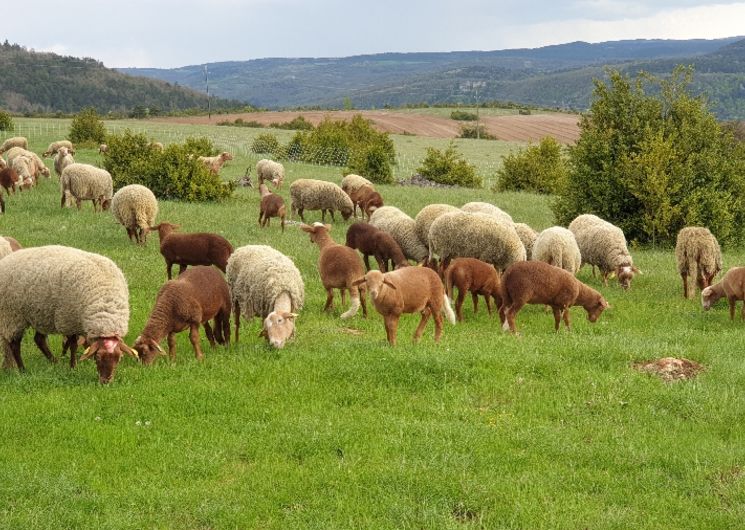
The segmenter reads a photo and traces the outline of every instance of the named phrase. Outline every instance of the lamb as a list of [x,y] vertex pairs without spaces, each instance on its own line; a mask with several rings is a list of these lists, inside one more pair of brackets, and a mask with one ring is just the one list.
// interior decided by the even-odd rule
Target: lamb
[[[201,360],[204,356],[200,346],[199,326],[203,324],[209,344],[215,348],[215,342],[228,346],[230,338],[230,324],[231,302],[228,285],[220,273],[210,266],[196,266],[182,273],[177,279],[167,281],[158,292],[154,307],[144,328],[135,341],[134,346],[143,364],[150,365],[158,355],[164,353],[158,342],[167,336],[169,349],[168,354],[171,360],[175,360],[176,348],[175,334],[188,328],[190,332],[189,337],[197,359]],[[208,322],[214,318],[214,333]]]
[[391,235],[367,223],[358,222],[351,225],[347,231],[346,238],[346,246],[354,249],[358,249],[363,255],[363,259],[367,271],[370,271],[369,258],[370,254],[374,256],[378,264],[378,268],[384,272],[388,272],[388,261],[391,260],[396,268],[410,266],[399,245]]
[[415,343],[419,340],[430,316],[434,316],[435,326],[435,342],[439,341],[442,333],[443,321],[441,312],[445,313],[450,323],[455,324],[455,315],[450,305],[450,301],[436,272],[426,267],[408,267],[386,273],[374,270],[367,272],[365,276],[353,283],[359,286],[365,283],[370,293],[377,311],[383,316],[388,341],[392,346],[396,346],[398,322],[402,313],[421,313],[421,319],[412,338]]
[[462,307],[466,292],[470,292],[472,297],[474,315],[477,311],[478,305],[478,295],[484,296],[489,314],[491,315],[491,298],[495,300],[496,309],[499,310],[502,304],[499,274],[493,266],[474,258],[457,258],[450,263],[444,274],[445,286],[448,297],[453,298],[453,290],[456,286],[459,291],[456,303],[456,313],[458,322],[463,320]]
[[555,321],[555,331],[559,330],[562,314],[567,330],[570,326],[569,307],[580,305],[587,311],[589,321],[595,323],[602,312],[610,306],[600,293],[581,282],[569,272],[541,261],[527,261],[515,263],[507,269],[501,279],[501,286],[502,305],[499,314],[504,329],[516,333],[515,319],[518,312],[526,304],[544,304],[552,307]]
[[325,221],[325,215],[327,210],[334,221],[334,210],[339,210],[345,221],[353,214],[353,204],[348,195],[337,185],[331,182],[313,179],[298,179],[290,185],[291,211],[293,215],[298,212],[303,222],[305,222],[303,213],[305,209],[322,211],[322,221]]
[[512,224],[507,224],[488,214],[458,211],[441,215],[431,225],[429,235],[430,246],[429,253],[430,262],[436,254],[441,258],[440,268],[443,273],[447,268],[451,259],[457,257],[472,257],[491,264],[499,271],[503,271],[513,263],[526,259],[526,251]]
[[59,178],[61,175],[65,167],[66,167],[75,162],[71,152],[65,147],[63,146],[58,149],[54,158],[54,166],[55,172]]
[[[714,303],[724,296],[728,299],[730,320],[734,320],[737,301],[741,300],[745,301],[745,267],[733,267],[727,271],[721,280],[715,284],[704,288],[701,293],[701,298],[703,309],[708,311]],[[741,312],[741,318],[745,321],[745,303]]]
[[511,216],[496,206],[485,202],[471,202],[464,204],[461,208],[462,211],[472,213],[481,213],[493,216],[494,217],[499,220],[509,224],[513,224],[513,220]]
[[413,260],[418,263],[424,262],[428,255],[427,247],[420,241],[416,233],[416,224],[414,220],[398,208],[390,206],[385,206],[375,210],[369,220],[370,224],[390,234],[399,245],[406,258]]
[[0,170],[0,186],[5,189],[7,193],[14,193],[19,179],[18,173],[11,167],[7,167]]
[[46,177],[50,177],[50,172],[43,161],[36,153],[20,147],[13,147],[8,151],[7,158],[10,165],[17,157],[26,157],[32,160],[29,166],[30,170],[35,181],[40,174]]
[[619,283],[624,290],[629,288],[635,273],[641,274],[640,270],[634,266],[632,258],[628,250],[624,234],[620,228],[596,216],[589,214],[584,214],[577,217],[569,226],[569,230],[573,232],[580,250],[583,264],[588,263],[599,268],[603,279],[603,284],[607,286],[607,278],[613,271],[617,275]]
[[48,157],[55,154],[59,152],[59,149],[63,147],[66,148],[69,153],[73,155],[75,154],[74,145],[68,140],[61,140],[50,143],[46,151],[41,155],[44,157]]
[[246,320],[258,315],[263,321],[263,327],[260,335],[266,338],[270,345],[278,349],[283,348],[287,340],[293,336],[295,331],[295,320],[304,303],[305,289],[301,274],[291,259],[271,247],[263,245],[249,245],[237,248],[228,261],[226,276],[230,289],[235,321],[235,340],[238,344],[241,314]]
[[183,273],[189,265],[215,265],[225,273],[228,260],[233,251],[233,247],[228,240],[218,234],[210,233],[182,233],[174,232],[180,225],[163,222],[158,225],[151,227],[151,231],[159,231],[160,251],[166,262],[167,278],[171,280],[173,264],[179,264],[179,274]]
[[226,152],[223,152],[218,155],[209,157],[203,156],[199,156],[198,159],[201,162],[213,173],[217,174],[226,161],[234,159],[230,153]]
[[364,185],[367,185],[374,188],[373,183],[367,179],[361,176],[354,174],[349,174],[342,178],[341,185],[342,190],[349,194],[355,191],[360,187]]
[[74,199],[79,211],[83,200],[91,200],[95,213],[100,206],[102,211],[107,210],[110,206],[113,194],[113,182],[110,173],[104,169],[87,164],[73,163],[63,169],[60,179],[61,199],[61,207],[64,207],[69,200]]
[[556,266],[569,272],[574,275],[579,271],[582,263],[581,253],[574,235],[570,230],[559,226],[555,226],[544,230],[539,234],[535,242],[533,249],[532,259],[536,261],[541,261]]
[[344,291],[349,290],[351,298],[351,307],[341,315],[342,320],[355,316],[361,304],[364,318],[367,316],[367,310],[364,290],[353,283],[364,274],[362,262],[356,251],[346,246],[337,244],[332,238],[329,233],[331,226],[318,223],[311,225],[301,225],[301,229],[310,234],[310,241],[317,244],[320,250],[318,265],[322,283],[327,293],[327,300],[323,311],[333,309],[334,288],[340,289],[342,296],[342,303],[344,303]]
[[0,328],[0,340],[5,352],[6,366],[17,365],[22,372],[25,368],[21,356],[21,341],[26,328],[31,327],[36,331],[34,339],[40,349],[51,362],[57,361],[45,342],[47,334],[62,334],[71,348],[70,365],[74,367],[77,361],[77,336],[83,336],[90,345],[80,360],[95,359],[100,383],[109,383],[113,378],[116,367],[125,352],[137,357],[137,353],[122,341],[128,330],[129,306],[127,282],[120,269],[109,258],[73,248],[60,246],[43,246],[20,250],[0,260]]
[[110,204],[114,218],[126,229],[130,242],[133,238],[137,244],[145,244],[150,228],[153,224],[158,212],[158,202],[152,191],[146,187],[138,184],[133,184],[122,187],[114,195]]
[[267,159],[262,159],[257,162],[256,167],[257,177],[259,184],[263,183],[265,181],[271,181],[276,188],[281,188],[281,186],[285,177],[285,170],[283,164]]
[[687,227],[680,230],[677,237],[675,252],[678,270],[683,282],[683,298],[689,298],[689,287],[688,277],[695,272],[696,284],[702,290],[711,285],[714,278],[722,269],[722,257],[720,247],[716,237],[705,227]]
[[259,186],[259,191],[261,196],[259,220],[259,225],[262,227],[268,226],[272,217],[279,217],[281,222],[282,233],[285,229],[286,206],[283,199],[280,195],[270,192],[267,186],[262,182]]
[[534,230],[528,225],[524,223],[514,223],[514,227],[526,250],[526,254],[529,260],[532,255],[533,247],[536,239],[538,235],[536,231]]
[[0,146],[0,154],[4,153],[9,150],[13,147],[20,147],[24,149],[28,149],[28,140],[24,137],[12,137],[5,140]]
[[356,217],[356,209],[358,205],[362,212],[363,220],[366,214],[368,218],[378,208],[383,206],[383,200],[381,195],[372,186],[364,185],[349,193],[349,196],[353,204],[353,213]]

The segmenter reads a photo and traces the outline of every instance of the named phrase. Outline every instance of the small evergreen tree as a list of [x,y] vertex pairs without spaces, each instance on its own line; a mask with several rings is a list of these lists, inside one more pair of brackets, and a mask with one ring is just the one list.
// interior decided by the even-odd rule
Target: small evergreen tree
[[525,148],[510,153],[503,158],[503,165],[497,172],[498,179],[495,186],[494,191],[525,191],[544,194],[555,193],[566,179],[568,168],[562,153],[562,147],[553,137],[544,137],[538,145],[531,145]]
[[0,131],[13,131],[15,127],[14,121],[9,113],[4,111],[0,110]]
[[68,138],[73,144],[80,145],[97,145],[104,142],[106,136],[106,132],[104,124],[95,109],[91,107],[87,107],[76,114],[72,121]]
[[478,188],[483,185],[482,178],[477,175],[475,166],[467,162],[457,150],[453,142],[450,142],[447,148],[443,151],[433,148],[427,148],[426,155],[417,171],[420,174],[429,180],[443,184],[464,186],[462,187]]

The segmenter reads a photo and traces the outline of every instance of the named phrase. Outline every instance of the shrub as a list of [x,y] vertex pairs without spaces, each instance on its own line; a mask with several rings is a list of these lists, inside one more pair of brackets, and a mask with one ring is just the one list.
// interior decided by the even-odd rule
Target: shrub
[[285,122],[275,122],[271,123],[269,127],[274,128],[288,130],[311,130],[315,127],[302,116],[298,116],[291,121]]
[[14,122],[10,114],[4,111],[0,111],[0,131],[13,131],[15,127]]
[[417,171],[420,174],[429,180],[439,183],[450,185],[457,185],[467,187],[476,188],[482,186],[482,179],[476,173],[475,166],[467,162],[457,150],[452,141],[447,148],[443,151],[433,148],[427,148],[426,155]]
[[471,125],[462,125],[460,134],[458,138],[473,139],[480,139],[495,140],[496,138],[493,134],[488,133],[484,125],[480,124],[475,124]]
[[503,159],[503,165],[497,172],[498,179],[493,191],[525,191],[544,194],[555,193],[566,179],[568,171],[567,163],[562,154],[562,147],[553,137],[544,137],[538,145],[532,145],[506,155]]
[[351,173],[363,175],[373,182],[378,183],[388,184],[393,182],[393,173],[385,149],[379,144],[374,144],[365,149],[359,149],[354,152],[350,158],[346,173]]
[[128,184],[141,184],[150,188],[158,198],[191,202],[220,200],[230,196],[234,187],[233,183],[222,181],[218,175],[212,173],[196,157],[210,154],[215,151],[209,139],[190,138],[183,145],[171,144],[160,150],[149,148],[149,141],[145,135],[127,130],[120,135],[109,135],[106,139],[109,149],[104,155],[104,168],[111,173],[115,189]]
[[258,154],[273,153],[277,152],[280,146],[278,138],[274,134],[268,133],[257,135],[251,146],[251,151]]
[[105,141],[106,133],[104,124],[95,109],[91,107],[87,107],[82,110],[73,118],[68,139],[75,144],[81,146],[89,145],[90,146],[96,146]]
[[450,118],[454,120],[465,121],[476,121],[479,117],[474,113],[462,110],[453,110],[450,115]]

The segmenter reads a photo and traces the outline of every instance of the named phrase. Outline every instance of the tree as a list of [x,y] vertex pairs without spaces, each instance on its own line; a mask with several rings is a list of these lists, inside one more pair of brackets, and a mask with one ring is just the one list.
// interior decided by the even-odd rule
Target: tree
[[87,107],[79,112],[73,119],[70,127],[69,140],[75,144],[83,144],[87,143],[97,145],[105,141],[106,133],[104,124],[95,109],[91,107]]
[[498,179],[494,191],[525,191],[544,194],[555,193],[566,179],[568,168],[562,152],[562,147],[553,137],[544,137],[538,145],[530,145],[525,148],[510,153],[504,157],[502,166],[497,172]]

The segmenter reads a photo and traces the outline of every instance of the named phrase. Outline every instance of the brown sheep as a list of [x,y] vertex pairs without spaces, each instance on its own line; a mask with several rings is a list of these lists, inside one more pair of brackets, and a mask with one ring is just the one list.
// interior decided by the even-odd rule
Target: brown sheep
[[360,251],[363,255],[366,270],[370,271],[369,258],[370,255],[374,256],[378,264],[378,268],[383,272],[387,272],[389,268],[388,263],[390,260],[395,268],[410,266],[400,247],[393,237],[389,234],[367,223],[358,222],[352,224],[349,228],[346,235],[346,246]]
[[458,322],[463,320],[462,307],[466,292],[471,292],[474,314],[477,312],[478,302],[478,295],[484,295],[488,312],[491,316],[491,297],[495,302],[498,311],[502,304],[499,274],[493,266],[475,258],[457,258],[451,262],[444,274],[447,295],[453,299],[453,288],[457,287],[459,291],[457,299],[455,303]]
[[[704,288],[701,293],[702,306],[704,310],[709,310],[712,305],[722,297],[726,297],[728,301],[729,305],[730,320],[734,320],[736,306],[736,302],[740,300],[745,300],[745,267],[733,267],[727,271],[721,281],[711,286]],[[745,303],[742,308],[741,317],[745,321]]]
[[332,225],[317,223],[311,225],[301,225],[301,229],[310,234],[310,241],[317,244],[320,250],[319,261],[319,271],[323,285],[327,292],[327,301],[324,307],[324,312],[333,308],[334,288],[340,289],[343,305],[345,290],[349,290],[351,298],[351,307],[341,315],[342,319],[350,318],[356,314],[361,303],[364,317],[367,316],[366,300],[364,290],[354,285],[354,281],[363,276],[364,272],[362,261],[356,251],[346,246],[337,244],[332,238],[329,233]]
[[182,233],[174,232],[180,226],[165,222],[149,228],[159,233],[160,251],[166,262],[167,275],[168,279],[172,279],[172,264],[179,264],[179,275],[190,265],[216,265],[224,274],[228,259],[233,251],[233,246],[222,236],[212,233]]
[[438,342],[442,334],[443,322],[441,311],[445,313],[450,323],[455,324],[455,315],[450,305],[450,301],[436,272],[426,267],[407,267],[392,272],[384,273],[375,270],[367,272],[364,277],[354,282],[357,285],[366,284],[378,312],[383,316],[388,342],[395,347],[399,320],[402,313],[421,313],[421,319],[412,339],[415,343],[419,340],[430,316],[434,316],[435,326],[435,341]]
[[501,280],[502,306],[499,313],[504,330],[516,332],[515,317],[522,307],[528,303],[549,305],[553,310],[556,331],[559,330],[562,315],[567,328],[570,329],[569,306],[582,305],[587,312],[589,321],[595,323],[603,311],[610,306],[600,293],[578,280],[569,272],[541,261],[523,261],[514,263],[505,272]]
[[678,233],[675,251],[678,269],[683,282],[683,292],[684,298],[689,298],[689,287],[688,277],[693,274],[695,268],[696,285],[702,290],[711,285],[714,278],[722,269],[722,259],[720,247],[716,237],[705,227],[685,227]]
[[6,167],[0,170],[0,186],[5,189],[8,194],[16,192],[16,186],[19,180],[19,176],[13,167]]
[[286,206],[283,199],[280,195],[270,192],[267,186],[262,182],[259,187],[261,198],[259,220],[259,225],[262,227],[268,226],[272,217],[279,217],[281,221],[281,226],[283,233],[285,229]]
[[[190,332],[190,338],[196,358],[202,360],[203,354],[200,346],[199,325],[203,324],[209,344],[214,348],[216,340],[219,344],[229,345],[231,302],[228,285],[220,273],[210,266],[197,266],[182,273],[177,279],[168,281],[162,286],[157,295],[155,305],[142,332],[135,341],[134,348],[139,354],[140,360],[146,365],[151,364],[159,353],[164,353],[158,342],[167,336],[170,360],[175,360],[176,346],[175,334],[188,328]],[[214,335],[209,323],[209,319],[214,319]]]
[[352,215],[357,216],[357,207],[359,206],[362,212],[363,220],[366,214],[368,219],[373,211],[378,208],[384,206],[383,201],[381,196],[372,186],[365,184],[349,192],[349,196],[354,206]]

